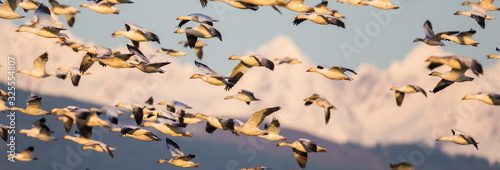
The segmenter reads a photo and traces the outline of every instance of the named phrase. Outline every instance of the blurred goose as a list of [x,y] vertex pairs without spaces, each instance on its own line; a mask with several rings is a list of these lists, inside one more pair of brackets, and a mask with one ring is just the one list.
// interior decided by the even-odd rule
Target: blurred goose
[[61,30],[65,30],[64,28],[57,26],[55,22],[51,16],[50,9],[43,4],[40,4],[34,14],[35,14],[35,20],[30,23],[32,24],[24,24],[19,27],[16,31],[17,32],[27,32],[32,33],[39,36],[47,38],[58,38],[62,41],[65,42],[65,40],[70,38],[65,34],[60,32]]
[[112,152],[116,150],[116,148],[110,147],[106,144],[102,142],[98,141],[95,141],[95,143],[91,145],[86,145],[82,146],[82,150],[89,150],[87,149],[94,150],[100,152],[104,152],[111,156],[113,159],[114,157],[114,156]]
[[127,44],[127,47],[130,52],[131,53],[138,57],[138,59],[141,59],[139,63],[138,64],[134,64],[135,67],[145,73],[164,73],[164,70],[160,69],[162,67],[171,63],[172,62],[163,62],[151,63],[147,57],[137,48],[133,46]]
[[134,68],[135,66],[133,63],[129,62],[131,58],[134,54],[119,54],[105,55],[100,57],[88,52],[82,58],[82,62],[81,62],[79,70],[81,73],[85,73],[93,64],[93,63],[97,61],[100,65],[104,67],[109,66],[113,68]]
[[462,32],[455,36],[449,35],[444,35],[443,34],[442,39],[447,40],[454,42],[458,44],[465,45],[470,45],[476,47],[479,43],[472,40],[471,38],[476,32],[475,30],[471,29],[470,31]]
[[325,97],[321,96],[318,94],[314,93],[309,97],[305,99],[304,98],[305,104],[305,106],[308,106],[314,103],[315,104],[324,109],[325,123],[326,124],[328,124],[331,114],[330,110],[337,110],[336,107],[329,103],[329,102]]
[[71,77],[71,79],[73,86],[78,86],[80,79],[82,75],[87,75],[91,74],[86,72],[82,74],[81,74],[78,67],[60,67],[56,69],[58,70],[62,70],[67,72],[66,78],[67,77]]
[[299,12],[311,12],[315,11],[314,9],[305,5],[304,4],[304,0],[289,0],[285,5],[284,7],[292,11]]
[[[208,45],[204,43],[198,40],[199,41],[196,41],[194,48],[194,50],[197,56],[200,60],[203,58],[203,46],[204,46]],[[179,44],[183,44],[185,46],[183,47],[188,47],[189,45],[190,44],[186,41],[180,41]]]
[[86,126],[92,127],[93,126],[99,126],[107,128],[111,128],[108,122],[103,120],[97,116],[99,115],[97,114],[102,114],[102,110],[95,108],[86,109],[82,108],[81,108],[74,110],[75,114],[76,122],[78,129],[80,129]]
[[18,7],[24,8],[22,9],[26,12],[29,10],[36,10],[40,4],[41,3],[35,0],[25,0],[23,1],[18,4],[20,6]]
[[234,85],[234,84],[228,81],[229,77],[219,75],[218,73],[211,69],[209,67],[202,63],[198,62],[195,59],[195,65],[201,70],[205,72],[205,75],[199,74],[194,74],[189,78],[192,79],[201,79],[206,82],[213,85],[218,86]]
[[274,63],[270,60],[262,56],[258,55],[249,55],[241,56],[233,55],[228,59],[231,60],[242,60],[234,67],[230,76],[229,82],[233,83],[233,85],[226,85],[225,90],[227,91],[231,89],[248,70],[254,66],[263,66],[271,70],[274,70]]
[[286,140],[286,138],[280,135],[279,136],[280,128],[280,124],[278,120],[279,119],[273,118],[272,122],[268,125],[269,124],[265,124],[265,129],[267,130],[268,134],[266,135],[260,135],[258,136],[268,140]]
[[195,159],[195,155],[190,154],[186,156],[184,154],[181,150],[180,148],[175,142],[168,138],[166,138],[166,142],[167,148],[170,152],[172,156],[172,158],[170,159],[160,159],[156,162],[159,163],[166,163],[180,167],[185,167],[183,168],[190,167],[199,167],[199,164],[191,161],[194,157]]
[[467,94],[461,99],[464,100],[477,100],[490,105],[500,105],[500,95],[495,93],[489,93],[479,92],[481,93],[473,94]]
[[285,6],[286,4],[286,0],[238,0],[244,3],[256,5],[261,6],[269,6],[273,8],[276,11],[281,14],[282,14],[280,10],[275,6]]
[[202,123],[202,120],[198,119],[194,114],[186,113],[186,109],[192,109],[192,107],[186,104],[179,101],[173,100],[168,102],[162,101],[157,104],[160,105],[166,105],[166,110],[170,112],[174,113],[175,116],[177,120],[180,120],[181,115],[183,118],[183,122],[181,123],[190,124]]
[[281,141],[275,146],[287,146],[292,147],[294,154],[295,157],[297,162],[301,168],[306,168],[307,160],[307,153],[310,152],[326,152],[326,149],[317,146],[315,142],[308,139],[302,138],[300,138],[300,139],[292,143]]
[[328,1],[324,0],[322,2],[318,4],[314,7],[313,6],[313,11],[309,11],[312,12],[324,14],[331,15],[338,18],[345,18],[345,16],[341,15],[338,11],[327,7],[328,3]]
[[348,71],[354,73],[356,76],[357,74],[354,70],[347,68],[339,66],[335,66],[331,67],[324,65],[318,65],[315,67],[311,67],[305,72],[316,72],[326,77],[327,78],[334,80],[346,80],[350,81],[353,79],[348,76],[344,73]]
[[79,109],[79,107],[73,106],[68,106],[65,108],[55,108],[51,110],[51,113],[54,113],[59,116],[57,119],[58,120],[62,120],[66,131],[68,133],[71,131],[72,127],[73,124],[77,124],[76,123],[75,111]]
[[21,133],[25,133],[27,137],[32,137],[38,139],[42,141],[49,141],[58,140],[54,137],[50,136],[53,132],[51,132],[49,127],[46,125],[45,124],[45,118],[41,118],[33,123],[33,128],[29,130],[25,129],[22,129],[18,132]]
[[347,3],[351,5],[358,6],[363,6],[367,4],[364,4],[358,3],[362,0],[337,0],[337,2],[342,3],[346,2]]
[[258,7],[260,6],[252,4],[243,2],[238,0],[209,0],[212,1],[221,1],[226,3],[236,8],[243,9],[249,9],[255,11],[256,11],[260,8]]
[[213,117],[205,115],[200,113],[196,113],[195,116],[197,118],[203,119],[207,121],[205,130],[206,130],[207,133],[211,134],[217,129],[221,129],[227,131],[231,131],[235,136],[239,136],[238,130],[237,132],[234,122],[234,119],[230,118],[222,117]]
[[19,133],[23,133],[27,135],[25,136],[32,136],[32,137],[39,134],[41,126],[44,125],[45,125],[46,120],[43,116],[42,118],[35,121],[34,121],[31,129],[23,129],[19,130]]
[[476,5],[484,8],[488,11],[496,11],[500,10],[500,8],[496,7],[492,4],[495,1],[493,0],[480,0],[480,2],[472,2],[466,1],[462,3],[463,7],[465,5]]
[[284,58],[275,58],[273,61],[279,65],[284,64],[288,64],[292,65],[295,64],[299,64],[303,62],[295,58],[286,57]]
[[224,100],[235,99],[245,102],[248,106],[249,105],[251,101],[259,101],[260,99],[255,98],[254,94],[251,92],[246,90],[242,90],[237,94],[232,96],[228,96],[224,98]]
[[75,18],[76,13],[80,13],[80,11],[73,7],[69,5],[64,5],[60,4],[55,0],[49,0],[50,3],[53,8],[52,7],[52,12],[57,15],[66,15],[67,22],[70,27],[74,26]]
[[33,93],[31,93],[31,94],[27,100],[27,104],[26,108],[13,107],[9,110],[17,110],[30,115],[50,115],[51,113],[41,109],[42,104],[41,101],[42,98]]
[[110,56],[119,52],[115,52],[111,49],[106,47],[94,45],[93,46],[87,47],[80,47],[79,50],[85,51],[92,54],[97,56],[98,57]]
[[345,28],[345,24],[338,18],[332,15],[317,13],[301,13],[303,14],[298,14],[293,22],[294,25],[298,25],[304,21],[307,20],[309,20],[317,24],[325,25],[332,24],[330,25],[335,25],[339,27]]
[[416,42],[421,41],[429,45],[434,46],[444,46],[444,43],[442,42],[441,41],[443,37],[443,35],[452,35],[458,33],[458,31],[454,31],[440,32],[438,34],[434,34],[432,26],[430,21],[428,20],[427,19],[423,26],[423,27],[425,34],[425,39],[417,38],[412,42]]
[[397,164],[389,164],[389,165],[391,169],[392,170],[415,170],[415,168],[413,167],[414,166],[406,162],[401,162]]
[[253,113],[246,123],[242,124],[240,122],[240,127],[236,127],[236,130],[239,132],[250,136],[267,135],[269,134],[269,132],[260,130],[259,125],[261,124],[265,117],[281,109],[278,105],[277,107],[266,108]]
[[164,53],[166,54],[174,57],[178,57],[187,55],[187,53],[181,51],[170,49],[162,48],[156,51],[156,52],[160,53]]
[[485,29],[485,20],[492,20],[497,19],[493,16],[487,15],[487,13],[486,9],[480,6],[475,5],[471,5],[472,7],[472,9],[470,11],[466,12],[461,11],[457,11],[454,15],[464,15],[472,18],[475,19],[482,29]]
[[75,131],[75,136],[72,136],[66,135],[62,138],[65,139],[71,140],[79,144],[84,145],[93,145],[97,142],[91,139],[92,133],[92,127],[86,127],[85,129],[81,129],[84,131],[78,132],[80,131]]
[[[135,105],[129,105],[121,103],[119,103],[114,106],[116,107],[122,107],[132,111],[133,115],[132,113],[129,118],[135,119],[136,122],[139,126],[143,120],[146,121],[157,121],[155,120],[159,117],[157,116],[162,116],[161,112],[158,111],[150,110],[147,108]],[[142,115],[142,119],[140,119],[140,115]],[[140,112],[142,109],[142,114],[140,114]],[[136,118],[135,114],[136,116],[137,114],[137,120]]]
[[204,38],[208,39],[209,38],[218,37],[220,41],[222,41],[222,37],[220,32],[216,29],[213,27],[209,25],[204,23],[200,23],[200,26],[196,27],[187,27],[184,29],[179,29],[173,32],[176,33],[185,33],[187,38],[188,44],[190,48],[194,48],[198,38]]
[[24,18],[24,16],[20,16],[19,14],[15,13],[15,9],[16,9],[20,1],[18,0],[7,0],[3,3],[4,4],[0,3],[0,18],[7,19],[11,19]]
[[449,71],[443,74],[444,73],[441,73],[434,71],[429,74],[431,76],[437,76],[443,79],[441,79],[441,80],[431,92],[432,93],[436,93],[447,87],[455,82],[459,82],[472,81],[474,78],[466,76],[464,74],[465,71],[454,69],[453,69]]
[[259,166],[257,166],[250,168],[243,168],[240,170],[272,170],[272,169],[267,167],[258,165]]
[[391,90],[395,91],[396,100],[397,104],[397,106],[401,106],[402,103],[404,98],[405,93],[416,93],[421,92],[426,98],[427,96],[427,95],[424,89],[418,86],[409,84],[411,85],[409,85],[401,87],[393,87],[389,90]]
[[177,27],[181,27],[185,24],[190,21],[194,21],[195,22],[209,24],[207,25],[213,26],[213,22],[218,22],[218,20],[206,15],[198,13],[192,13],[192,14],[185,16],[180,16],[175,20],[181,20],[181,21]]
[[[489,54],[487,57],[487,59],[498,58],[500,59],[500,55],[493,54]],[[496,51],[499,52],[500,52],[500,50],[497,46],[496,48]]]
[[47,71],[45,67],[48,60],[48,54],[49,53],[45,52],[34,60],[33,63],[33,69],[31,70],[30,71],[21,69],[17,71],[17,73],[26,74],[30,75],[31,77],[38,78],[45,78],[50,76],[54,76],[61,79],[65,79],[66,78],[66,74],[58,74],[54,72],[50,71]]
[[468,145],[472,144],[478,151],[478,147],[477,144],[480,144],[476,142],[473,137],[459,130],[455,129],[451,129],[453,136],[449,137],[440,137],[435,141],[450,141],[460,145]]
[[160,122],[159,123],[149,122],[145,122],[140,126],[143,127],[152,127],[163,133],[176,137],[192,137],[192,134],[189,132],[185,130],[185,128],[187,124],[181,123],[169,123],[168,120],[171,120],[163,117],[159,117],[156,119]]
[[135,3],[129,0],[103,0],[106,2],[116,4],[122,4]]
[[15,153],[15,155],[8,154],[7,157],[9,159],[13,159],[13,158],[20,161],[27,161],[38,160],[38,158],[31,157],[34,150],[34,148],[33,146],[29,146],[28,148],[19,153]]
[[84,7],[89,8],[94,11],[103,14],[119,14],[120,10],[114,7],[115,4],[107,2],[103,2],[97,3],[93,2],[90,4],[84,4],[80,5],[80,7]]
[[7,141],[8,137],[8,131],[12,129],[8,126],[6,126],[0,123],[0,137],[5,141]]
[[482,65],[474,59],[468,58],[469,57],[457,56],[454,55],[450,56],[442,56],[444,57],[430,56],[425,62],[429,62],[428,69],[431,70],[438,67],[442,65],[446,65],[456,70],[460,70],[464,72],[468,69],[471,69],[475,75],[480,76],[480,74],[484,74],[483,73]]
[[116,31],[112,33],[112,37],[123,36],[131,40],[134,47],[139,48],[139,42],[144,42],[151,41],[156,42],[160,45],[160,41],[158,36],[153,32],[136,25],[129,23],[125,23],[125,27],[127,31]]
[[161,141],[161,139],[159,138],[150,131],[138,127],[130,126],[123,126],[121,130],[121,136],[124,137],[131,137],[144,141]]
[[83,49],[84,46],[75,42],[71,41],[67,41],[65,42],[61,41],[57,41],[56,44],[60,44],[60,46],[67,46],[71,48],[74,52],[78,52]]
[[8,94],[13,92],[7,92],[0,89],[0,98],[7,98],[12,96],[10,95]]
[[357,3],[362,4],[370,5],[376,8],[383,9],[399,9],[399,7],[392,5],[391,2],[393,0],[362,0]]

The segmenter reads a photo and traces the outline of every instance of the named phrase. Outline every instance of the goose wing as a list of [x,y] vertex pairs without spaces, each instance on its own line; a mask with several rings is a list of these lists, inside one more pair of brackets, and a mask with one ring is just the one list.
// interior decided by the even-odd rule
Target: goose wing
[[454,83],[453,81],[449,81],[444,79],[441,79],[441,80],[431,92],[432,93],[436,93],[449,86]]
[[307,160],[307,153],[305,152],[300,151],[294,148],[292,148],[294,153],[294,157],[295,157],[297,162],[301,168],[306,168]]
[[204,74],[215,76],[219,76],[219,74],[213,70],[211,69],[206,65],[200,62],[197,62],[195,59],[195,65],[200,69],[206,73]]
[[41,73],[45,73],[46,69],[46,63],[48,60],[48,53],[46,52],[44,53],[35,59],[33,63],[33,71]]
[[226,85],[225,90],[227,91],[231,89],[241,78],[252,66],[244,63],[243,62],[239,62],[233,69],[232,73],[231,73],[229,81],[229,82],[233,84],[230,84]]
[[265,117],[281,109],[280,108],[279,106],[276,107],[266,108],[253,113],[249,119],[245,124],[246,125],[252,127],[257,127],[261,124]]
[[184,154],[181,150],[179,146],[173,141],[167,137],[166,138],[166,142],[167,148],[170,152],[173,158],[174,157],[180,157],[184,156]]
[[41,109],[42,104],[41,101],[42,98],[37,96],[36,94],[32,93],[31,94],[27,100],[27,107],[25,108]]

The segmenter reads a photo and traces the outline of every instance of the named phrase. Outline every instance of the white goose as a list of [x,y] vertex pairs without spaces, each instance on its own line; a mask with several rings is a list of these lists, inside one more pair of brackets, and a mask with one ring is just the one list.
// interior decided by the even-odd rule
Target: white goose
[[468,58],[469,57],[457,56],[454,55],[450,56],[444,56],[440,57],[436,56],[430,56],[427,60],[426,58],[426,62],[429,62],[428,69],[431,70],[438,67],[442,65],[446,65],[456,70],[460,70],[464,72],[469,69],[471,69],[475,75],[479,76],[484,73],[483,72],[482,65],[474,59]]
[[327,7],[328,5],[328,1],[323,0],[322,2],[318,4],[314,7],[313,6],[313,11],[310,12],[312,12],[326,14],[331,15],[338,18],[345,18],[345,16],[341,15],[338,11]]
[[321,96],[318,94],[314,93],[309,97],[305,99],[304,98],[305,104],[305,106],[308,106],[314,103],[315,104],[324,109],[325,123],[326,124],[328,124],[329,120],[330,120],[331,112],[330,110],[337,110],[337,108],[331,104],[330,103],[325,97]]
[[66,131],[68,133],[71,131],[72,127],[73,124],[77,124],[76,123],[75,111],[80,108],[79,107],[73,106],[68,106],[65,108],[55,108],[51,110],[51,113],[55,113],[53,114],[60,116],[55,120],[62,120]]
[[24,24],[19,27],[16,31],[17,32],[27,32],[32,33],[39,36],[47,38],[58,38],[62,41],[65,42],[65,40],[70,38],[65,34],[60,32],[60,31],[65,30],[64,28],[57,26],[51,15],[50,9],[43,4],[40,4],[34,14],[35,14],[35,20],[30,23],[32,24]]
[[78,86],[80,80],[82,75],[90,75],[91,73],[86,72],[81,74],[78,67],[58,67],[57,70],[67,71],[66,72],[66,77],[70,77],[72,82],[73,86]]
[[262,131],[258,126],[263,122],[264,118],[277,111],[281,109],[278,105],[277,107],[266,108],[253,113],[246,123],[243,124],[242,122],[238,121],[240,123],[240,127],[235,127],[236,130],[241,133],[251,136],[253,136],[266,135],[270,133],[266,131]]
[[473,137],[459,130],[455,129],[451,129],[453,136],[449,137],[440,137],[435,141],[450,141],[460,145],[468,145],[472,144],[478,151],[478,147],[477,144],[480,144],[476,142]]
[[442,42],[441,41],[444,35],[452,35],[458,33],[458,31],[454,31],[440,32],[438,34],[434,34],[434,33],[431,22],[428,20],[426,20],[426,21],[423,26],[423,27],[425,34],[425,38],[417,38],[412,42],[417,42],[421,41],[431,46],[444,46],[444,43]]
[[74,52],[78,52],[84,49],[84,46],[78,43],[71,41],[67,41],[65,42],[61,41],[57,41],[56,44],[59,44],[61,46],[67,46],[73,50]]
[[83,150],[83,147],[93,147],[91,148],[99,147],[99,149],[92,149],[97,151],[102,150],[99,152],[104,152],[111,156],[112,158],[114,157],[111,149],[108,145],[102,142],[93,140],[91,139],[92,131],[92,127],[85,127],[81,133],[80,133],[77,131],[75,131],[75,136],[72,136],[66,135],[62,138],[65,139],[71,140],[79,144],[84,145],[82,148]]
[[424,89],[418,86],[409,84],[411,85],[408,85],[404,86],[397,88],[399,87],[393,87],[389,90],[391,90],[395,91],[395,95],[397,104],[397,106],[401,106],[402,103],[405,95],[405,93],[416,93],[421,92],[426,98],[427,96],[427,95]]
[[[270,60],[262,56],[258,55],[249,55],[241,56],[233,55],[228,59],[231,60],[241,60],[233,69],[231,75],[230,74],[231,79],[229,79],[229,82],[236,84],[247,71],[254,66],[262,66],[267,68],[271,70],[274,70],[274,63]],[[234,85],[226,85],[225,90],[227,91],[231,89]]]
[[232,96],[228,96],[224,98],[224,100],[235,99],[245,102],[248,105],[250,105],[250,102],[253,101],[259,101],[260,99],[255,98],[254,94],[251,92],[246,90],[242,90],[237,94]]
[[463,7],[465,5],[475,5],[480,6],[484,8],[488,11],[496,11],[500,10],[500,8],[494,6],[493,4],[494,0],[480,0],[480,2],[472,2],[466,1],[462,3]]
[[345,80],[350,81],[353,79],[348,76],[344,73],[348,71],[354,73],[356,76],[357,74],[354,70],[347,68],[339,66],[335,66],[331,67],[324,65],[318,65],[315,67],[311,67],[305,72],[316,72],[322,75],[327,78],[334,80]]
[[401,162],[397,164],[389,164],[389,165],[391,169],[392,170],[415,170],[414,166],[406,162]]
[[94,108],[86,109],[82,108],[79,108],[74,111],[76,120],[75,119],[78,129],[81,131],[82,128],[87,127],[99,126],[107,128],[111,128],[108,122],[98,117],[98,114],[102,114],[102,110],[100,109]]
[[123,126],[120,131],[122,137],[131,137],[144,141],[161,141],[161,139],[159,138],[150,131],[138,127],[132,126]]
[[[487,57],[487,59],[497,58],[500,59],[500,55],[494,54],[489,54]],[[496,51],[499,52],[500,52],[500,50],[497,46],[496,48]]]
[[298,14],[293,22],[294,25],[298,25],[301,23],[306,20],[309,20],[317,24],[325,25],[332,24],[330,25],[335,25],[339,27],[345,28],[345,24],[338,18],[332,15],[327,14],[315,13],[301,13],[303,14]]
[[165,71],[161,69],[160,68],[171,63],[172,62],[161,62],[151,63],[147,57],[137,48],[131,45],[128,45],[127,43],[127,47],[130,52],[131,53],[135,55],[140,60],[138,64],[134,64],[135,68],[139,69],[140,70],[145,73],[164,73]]
[[207,121],[205,130],[206,130],[207,133],[211,134],[217,129],[221,129],[227,131],[231,131],[235,136],[239,136],[239,134],[237,130],[237,128],[234,122],[234,119],[225,117],[213,117],[205,115],[200,113],[196,113],[195,116],[197,118],[203,119]]
[[133,68],[136,66],[129,60],[133,59],[131,57],[135,54],[117,54],[98,56],[89,52],[82,57],[82,61],[80,65],[79,71],[84,74],[93,64],[93,63],[97,61],[101,66],[106,67],[104,66],[109,66],[113,68]]
[[116,4],[123,4],[134,3],[132,1],[128,0],[103,0],[106,2]]
[[181,150],[180,148],[175,142],[168,138],[166,138],[166,142],[167,148],[170,152],[172,156],[172,158],[170,159],[160,159],[156,162],[159,163],[166,163],[180,167],[185,167],[183,168],[190,167],[199,167],[199,164],[191,161],[194,157],[195,159],[195,155],[190,154],[186,156],[184,154]]
[[256,11],[260,8],[258,7],[260,6],[252,4],[243,2],[238,0],[209,0],[212,1],[221,1],[226,3],[236,8],[241,9],[249,9],[255,11]]
[[14,110],[20,111],[27,114],[32,115],[50,115],[51,113],[41,109],[42,104],[41,101],[42,98],[33,93],[31,93],[31,94],[27,100],[27,104],[26,108],[13,107],[9,110],[16,111]]
[[482,29],[485,29],[485,20],[492,20],[497,19],[493,16],[487,15],[487,10],[484,8],[480,6],[475,5],[471,5],[472,7],[473,8],[469,11],[465,12],[461,11],[457,11],[454,15],[464,15],[472,18],[475,19]]
[[169,101],[161,101],[157,104],[160,105],[164,105],[166,106],[166,110],[172,113],[175,117],[180,123],[180,117],[183,117],[183,121],[182,123],[188,124],[192,124],[201,123],[202,121],[193,114],[188,113],[187,114],[186,109],[192,109],[192,107],[186,104],[179,101],[173,100]]
[[304,0],[289,0],[285,5],[284,7],[292,11],[299,12],[311,12],[315,11],[314,9],[305,5],[304,4]]
[[279,119],[273,118],[272,122],[268,125],[269,124],[265,124],[265,129],[267,130],[268,134],[266,135],[259,135],[259,137],[261,137],[265,139],[274,141],[275,140],[286,140],[286,138],[280,135],[279,136],[280,128],[280,124],[278,120]]
[[431,76],[437,76],[443,79],[441,79],[441,80],[431,92],[432,93],[436,93],[447,87],[455,82],[459,82],[472,81],[474,78],[466,76],[464,74],[465,71],[454,69],[453,69],[449,71],[443,74],[444,73],[441,73],[434,71],[429,74]]
[[80,13],[80,11],[73,7],[69,5],[65,5],[61,4],[55,0],[49,0],[50,3],[53,8],[52,7],[52,12],[57,15],[66,15],[66,19],[69,26],[71,27],[73,26],[75,21],[75,17],[76,13]]
[[116,150],[116,148],[110,147],[106,144],[102,142],[98,141],[94,141],[96,142],[92,145],[86,145],[82,146],[82,150],[92,150],[100,152],[104,152],[111,156],[113,159],[114,157],[114,156],[112,152]]
[[275,58],[273,61],[279,65],[284,64],[291,64],[289,65],[299,64],[303,62],[295,58],[286,57],[284,58]]
[[185,130],[185,128],[187,124],[181,123],[169,123],[168,120],[171,120],[163,117],[159,117],[156,119],[160,122],[159,123],[151,122],[145,122],[140,126],[143,127],[152,127],[163,133],[176,137],[191,137],[194,135],[193,134]]
[[218,73],[211,69],[209,67],[202,63],[198,62],[195,59],[195,65],[201,70],[205,72],[205,75],[199,74],[194,74],[189,78],[192,79],[201,79],[206,82],[213,85],[218,86],[235,85],[227,80],[231,79],[229,78],[231,77],[222,76],[218,74]]
[[0,18],[7,19],[11,19],[24,18],[24,16],[20,16],[19,14],[15,13],[15,10],[19,4],[20,1],[18,0],[7,0],[2,4],[1,2],[0,11]]
[[180,51],[172,49],[162,48],[158,50],[155,52],[160,53],[164,53],[170,56],[177,57],[183,56],[187,55],[187,53]]
[[[194,50],[197,56],[200,60],[203,58],[203,47],[207,45],[207,44],[204,43],[198,40],[199,41],[196,41],[194,48]],[[186,41],[181,41],[178,43],[184,45],[184,47],[188,47],[189,45],[190,44]]]
[[362,0],[337,0],[337,2],[341,3],[345,3],[343,2],[350,4],[350,5],[359,6],[363,6],[367,4],[364,4],[358,3]]
[[391,2],[393,0],[362,0],[357,3],[362,4],[363,4],[372,6],[376,8],[383,9],[399,9],[399,7],[392,5]]
[[58,74],[52,71],[47,71],[46,68],[46,64],[48,60],[48,54],[49,53],[45,52],[34,60],[33,63],[33,69],[31,70],[30,71],[21,69],[17,71],[17,73],[26,74],[30,75],[31,77],[38,78],[45,78],[50,76],[54,76],[61,79],[65,79],[66,78],[66,74]]
[[479,92],[481,93],[473,94],[467,94],[461,99],[464,100],[477,100],[490,105],[500,105],[500,95],[495,93],[489,93]]
[[292,143],[281,141],[275,146],[288,146],[292,148],[297,162],[301,168],[306,168],[307,160],[307,153],[310,152],[326,152],[326,149],[321,147],[317,146],[315,142],[308,139],[302,138],[300,138],[300,139]]
[[209,38],[218,37],[221,42],[222,40],[222,36],[220,32],[216,29],[213,27],[209,25],[204,23],[200,23],[200,26],[196,27],[187,27],[184,29],[179,29],[173,32],[176,33],[185,33],[187,38],[188,44],[190,48],[194,48],[198,38],[203,38],[207,39]]
[[31,157],[34,150],[34,148],[33,146],[29,146],[28,148],[19,153],[15,153],[15,155],[8,154],[7,157],[9,159],[15,159],[21,161],[27,161],[38,160],[38,158]]
[[103,14],[119,14],[120,10],[114,7],[115,4],[103,1],[99,3],[93,2],[90,4],[84,4],[80,5],[80,7],[84,7],[89,8],[94,11]]
[[19,3],[19,7],[23,8],[26,13],[29,10],[36,10],[40,4],[41,3],[35,0],[26,0],[24,1],[23,1]]
[[129,23],[125,23],[125,25],[126,31],[116,31],[112,33],[112,37],[123,36],[131,40],[134,46],[134,47],[139,48],[139,42],[144,42],[151,41],[156,42],[160,45],[160,41],[158,36],[153,32],[136,25]]
[[456,36],[448,35],[444,35],[443,34],[442,39],[454,42],[461,45],[470,45],[476,47],[479,43],[471,39],[471,38],[476,32],[476,31],[472,29],[469,31],[461,32],[457,35]]
[[50,136],[53,132],[51,132],[49,127],[46,125],[45,124],[46,119],[45,118],[41,118],[33,123],[33,125],[32,129],[22,129],[18,132],[21,133],[25,133],[27,137],[32,137],[38,139],[42,141],[49,141],[58,140],[54,137]]
[[181,20],[181,21],[177,27],[181,27],[185,24],[190,21],[194,21],[195,22],[209,24],[207,25],[213,26],[213,22],[218,22],[218,20],[211,17],[210,16],[198,13],[192,13],[192,14],[185,16],[180,16],[175,20]]

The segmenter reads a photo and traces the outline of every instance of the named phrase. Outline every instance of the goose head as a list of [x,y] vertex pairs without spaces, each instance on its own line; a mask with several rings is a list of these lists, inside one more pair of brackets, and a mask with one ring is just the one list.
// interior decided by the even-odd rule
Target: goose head
[[192,79],[196,79],[204,77],[203,75],[199,74],[194,74],[189,78]]
[[429,76],[440,76],[443,74],[436,71],[434,71],[430,73]]
[[89,4],[81,4],[80,7],[89,7]]
[[144,123],[139,126],[141,127],[149,127],[153,126],[153,123],[151,122],[146,122],[148,121],[144,122]]
[[415,38],[413,42],[425,41],[424,40],[424,39],[419,38]]
[[170,161],[167,159],[160,159],[156,162],[159,163],[167,163]]
[[476,99],[476,95],[472,94],[467,94],[461,99],[463,100],[467,100]]
[[125,32],[123,31],[116,31],[111,34],[113,36],[111,37],[123,36]]
[[290,146],[291,144],[291,143],[283,141],[281,141],[275,146]]
[[390,90],[393,91],[397,90],[397,87],[391,87]]
[[186,31],[186,29],[176,29],[178,30],[174,31],[174,33],[180,33],[178,34],[182,33],[185,33]]
[[241,56],[233,55],[228,58],[230,60],[237,60],[241,58]]
[[468,1],[466,1],[461,4],[463,5],[461,6],[470,5],[472,4]]

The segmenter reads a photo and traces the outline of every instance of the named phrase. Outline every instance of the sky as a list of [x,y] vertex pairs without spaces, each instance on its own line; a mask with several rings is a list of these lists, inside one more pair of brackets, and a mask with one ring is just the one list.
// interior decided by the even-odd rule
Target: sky
[[[499,43],[494,32],[500,25],[495,20],[486,22],[486,29],[482,30],[472,18],[451,15],[458,10],[468,11],[470,7],[438,1],[399,1],[400,10],[385,11],[369,7],[356,7],[331,1],[329,6],[338,10],[345,16],[346,30],[332,25],[319,25],[306,21],[296,27],[292,23],[295,13],[282,8],[283,16],[268,7],[262,7],[257,12],[232,8],[220,2],[210,2],[208,7],[203,9],[197,0],[180,0],[163,2],[141,2],[117,6],[121,11],[119,15],[103,15],[84,8],[79,8],[82,12],[77,17],[74,27],[68,29],[70,40],[88,44],[95,44],[125,51],[125,45],[129,40],[122,37],[113,38],[110,34],[117,30],[125,30],[124,23],[129,22],[153,31],[160,36],[161,45],[149,42],[141,44],[141,50],[149,55],[161,47],[179,49],[191,55],[178,58],[157,54],[153,61],[173,61],[165,69],[167,74],[161,75],[153,74],[145,75],[137,70],[128,70],[105,68],[95,65],[89,70],[92,74],[83,78],[80,87],[72,87],[70,82],[53,78],[34,79],[25,75],[18,75],[19,88],[43,94],[68,97],[101,105],[113,105],[118,102],[141,103],[151,95],[160,100],[174,100],[187,101],[196,108],[192,111],[216,115],[234,116],[246,121],[249,113],[267,107],[279,105],[284,108],[275,115],[281,120],[283,127],[307,133],[337,143],[354,142],[370,148],[378,144],[390,144],[422,142],[431,147],[437,146],[448,154],[471,155],[487,159],[490,163],[499,162],[500,156],[497,152],[500,139],[496,123],[498,119],[497,108],[474,101],[466,102],[459,100],[463,95],[480,91],[499,91],[498,78],[493,73],[498,71],[498,61],[486,59],[486,55],[492,53]],[[222,33],[223,41],[215,39],[206,40],[205,55],[201,62],[222,74],[228,74],[237,62],[226,60],[230,55],[260,54],[269,58],[289,56],[302,60],[303,64],[292,66],[279,66],[272,72],[266,69],[256,68],[249,71],[234,89],[228,92],[199,80],[187,79],[193,74],[202,72],[192,64],[196,57],[192,51],[176,43],[185,39],[185,35],[174,34],[177,23],[175,17],[195,12],[205,13],[221,21],[213,25]],[[428,90],[432,89],[440,79],[428,76],[424,60],[430,55],[447,55],[452,54],[469,56],[481,62],[485,68],[485,75],[472,82],[453,85],[439,93],[426,98],[420,94],[408,95],[402,107],[397,109],[394,102],[394,93],[388,89],[393,86],[402,86],[410,83],[417,84]],[[13,32],[20,25],[28,20],[0,21],[0,27],[5,31],[0,42],[0,56],[13,55],[18,58],[17,68],[31,69],[33,59],[45,51],[49,52],[48,68],[56,68],[62,65],[77,66],[84,52],[74,53],[70,49],[54,45],[55,39],[46,39],[29,34]],[[445,47],[431,47],[421,43],[412,43],[415,37],[424,37],[422,26],[427,19],[433,22],[434,32],[475,29],[479,32],[472,38],[480,43],[479,47],[462,46],[447,41]],[[353,68],[358,74],[352,82],[332,81],[314,73],[305,73],[306,69],[317,64],[338,65]],[[432,140],[441,135],[449,135],[449,128],[459,128],[481,139],[481,148],[493,148],[477,151],[472,147],[465,147],[449,144],[437,144]],[[321,109],[313,106],[304,107],[301,100],[313,93],[321,93],[338,108],[328,125],[323,124]],[[234,94],[241,89],[252,90],[261,101],[249,106],[238,101],[222,101],[225,96]],[[390,14],[391,18],[388,22],[380,22],[373,13]],[[359,53],[342,53],[342,47],[349,46],[359,49]],[[367,43],[355,43],[362,33],[369,37]],[[76,6],[84,2],[70,1],[59,1]],[[306,5],[314,5],[320,2],[306,1]],[[380,31],[371,31],[378,23]],[[25,15],[31,20],[32,11]],[[0,81],[7,82],[6,77],[2,76]],[[301,114],[316,115],[305,118]],[[5,61],[1,60],[0,65],[6,65]],[[297,127],[298,120],[303,125]],[[17,13],[24,14],[19,8]],[[190,22],[191,27],[197,23]]]

